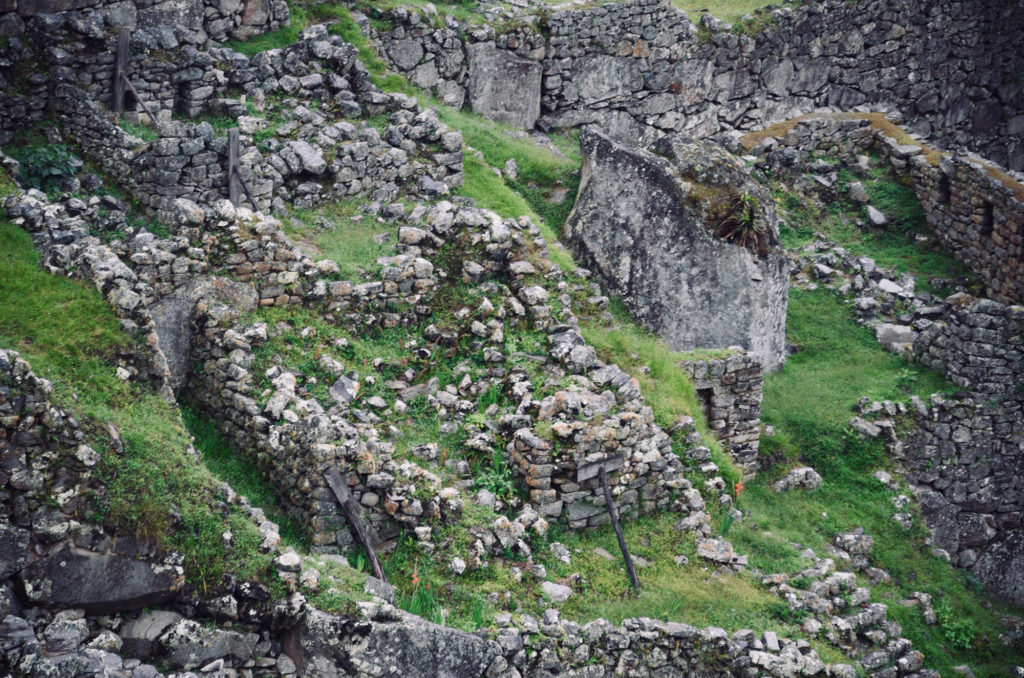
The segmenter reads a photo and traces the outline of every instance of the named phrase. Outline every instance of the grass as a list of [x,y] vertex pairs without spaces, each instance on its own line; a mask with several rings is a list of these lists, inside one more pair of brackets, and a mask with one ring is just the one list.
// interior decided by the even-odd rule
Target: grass
[[140,124],[136,124],[132,123],[127,120],[122,118],[117,121],[118,126],[125,131],[141,139],[145,142],[151,142],[158,138],[158,132],[152,125]]
[[[880,442],[862,441],[848,432],[847,423],[856,400],[864,394],[874,399],[906,399],[912,392],[922,396],[952,389],[938,374],[880,350],[868,330],[857,325],[837,297],[830,292],[791,290],[786,336],[802,350],[791,357],[780,373],[766,377],[762,419],[776,427],[776,435],[762,441],[762,450],[775,464],[747,486],[741,504],[749,519],[731,529],[730,538],[758,566],[793,571],[778,545],[794,541],[822,552],[834,533],[862,526],[876,539],[872,563],[891,572],[895,583],[874,587],[874,600],[887,603],[892,617],[904,625],[904,634],[926,655],[928,666],[947,672],[954,664],[969,663],[977,675],[1001,675],[997,667],[1007,665],[993,641],[998,633],[997,617],[987,603],[979,605],[979,596],[963,575],[930,554],[924,543],[926,531],[918,518],[908,534],[892,520],[891,492],[871,476],[873,469],[893,467]],[[958,618],[966,620],[977,633],[978,641],[968,650],[952,648],[940,630],[923,626],[919,610],[902,609],[897,602],[916,590],[925,590],[945,599]],[[813,492],[773,493],[766,485],[797,462],[811,465],[826,479],[823,488]],[[899,377],[911,373],[914,380]]]
[[194,407],[183,406],[181,410],[184,423],[195,440],[195,446],[201,451],[204,465],[217,477],[228,483],[235,492],[248,498],[252,505],[264,509],[267,517],[279,526],[283,546],[293,548],[299,551],[308,551],[310,544],[308,529],[297,521],[276,509],[272,489],[253,466],[249,463],[217,432],[214,422]]
[[[291,219],[285,222],[285,233],[297,241],[312,254],[334,260],[339,266],[341,279],[359,280],[367,274],[374,273],[380,269],[376,262],[378,257],[392,254],[397,233],[397,226],[380,223],[374,217],[366,215],[356,221],[352,218],[359,215],[361,206],[369,200],[364,196],[332,202],[314,209],[296,209],[291,211]],[[388,239],[380,243],[373,240],[376,235],[389,235]]]
[[250,57],[260,52],[271,49],[280,48],[295,43],[298,39],[299,33],[311,23],[309,14],[306,9],[293,2],[289,2],[290,16],[289,24],[277,30],[253,36],[246,40],[230,40],[224,46]]
[[[856,255],[872,257],[881,267],[895,268],[898,273],[912,273],[923,278],[919,282],[924,290],[931,290],[928,277],[970,278],[968,269],[940,246],[926,222],[923,210],[911,187],[900,178],[893,176],[876,158],[875,167],[862,180],[873,205],[887,216],[889,222],[883,231],[858,227],[855,220],[867,221],[862,208],[846,198],[846,189],[855,177],[845,170],[838,170],[837,191],[838,199],[821,207],[812,199],[776,186],[775,193],[777,206],[786,223],[779,231],[786,248],[798,249],[814,241],[818,231]],[[927,244],[917,244],[912,240],[916,235],[928,238]],[[945,290],[933,290],[941,294]]]
[[702,13],[707,12],[711,14],[716,18],[728,22],[733,22],[750,13],[768,4],[763,0],[710,0],[694,2],[690,0],[673,0],[672,5],[685,11],[692,21],[696,21]]
[[[269,557],[257,552],[258,530],[244,515],[233,509],[224,517],[210,506],[217,498],[217,479],[188,452],[190,440],[177,408],[143,387],[121,381],[114,375],[114,357],[134,347],[102,297],[89,285],[44,273],[38,267],[38,257],[27,234],[7,221],[0,221],[0,345],[18,350],[37,374],[54,382],[54,403],[71,410],[83,422],[89,443],[103,454],[98,474],[106,483],[106,495],[98,502],[95,513],[84,518],[109,524],[124,532],[155,543],[159,547],[183,552],[188,584],[204,590],[218,586],[223,575],[229,572],[241,579],[270,580]],[[123,456],[113,453],[104,423],[111,422],[120,430],[125,449]],[[235,535],[235,547],[226,550],[221,535],[228,529]]]

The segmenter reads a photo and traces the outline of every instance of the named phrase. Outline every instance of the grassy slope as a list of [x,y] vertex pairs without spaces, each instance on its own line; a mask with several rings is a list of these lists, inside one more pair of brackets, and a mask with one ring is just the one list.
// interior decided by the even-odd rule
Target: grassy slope
[[[130,348],[130,341],[100,294],[88,285],[44,273],[38,267],[38,257],[26,232],[6,221],[0,221],[0,345],[17,350],[31,363],[35,372],[55,383],[54,402],[73,411],[84,423],[91,443],[104,453],[101,472],[108,484],[108,504],[96,516],[124,530],[185,554],[188,580],[201,588],[216,586],[227,571],[241,578],[267,578],[269,558],[256,552],[259,537],[254,525],[234,510],[225,520],[208,505],[216,494],[216,479],[187,452],[190,440],[177,409],[141,387],[124,383],[115,377],[112,359],[118,352]],[[126,451],[123,457],[110,452],[109,438],[100,424],[112,421],[121,431]],[[225,551],[220,535],[229,528],[235,535],[236,547]],[[180,524],[172,518],[172,504],[181,514]]]
[[[879,443],[862,442],[846,431],[852,407],[859,397],[904,399],[908,390],[921,395],[950,388],[936,374],[881,351],[868,330],[857,325],[830,291],[791,291],[787,337],[801,348],[780,373],[766,379],[763,419],[778,429],[776,436],[763,442],[761,448],[781,461],[758,482],[750,484],[741,504],[750,517],[730,535],[736,544],[750,554],[752,560],[771,568],[773,559],[760,557],[767,529],[777,541],[799,543],[821,552],[834,533],[862,526],[876,539],[872,563],[891,572],[894,583],[874,587],[874,600],[889,604],[891,617],[904,625],[905,633],[926,656],[928,665],[944,671],[959,663],[969,663],[978,675],[998,675],[1006,660],[991,643],[998,633],[997,619],[964,575],[932,556],[924,543],[926,532],[918,516],[909,533],[897,525],[890,516],[897,511],[889,500],[895,495],[870,475],[875,468],[894,469]],[[903,608],[896,603],[918,589],[950,602],[957,615],[975,630],[975,643],[969,650],[954,650],[940,627],[925,627],[917,608]],[[818,491],[775,494],[766,485],[795,461],[812,464],[823,476],[826,484]]]

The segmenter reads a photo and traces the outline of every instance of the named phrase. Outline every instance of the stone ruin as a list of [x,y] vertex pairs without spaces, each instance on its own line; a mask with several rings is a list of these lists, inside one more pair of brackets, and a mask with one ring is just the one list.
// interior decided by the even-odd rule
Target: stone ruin
[[[243,320],[245,308],[292,305],[327,311],[346,321],[395,326],[421,322],[437,279],[429,255],[439,244],[466,234],[493,255],[462,267],[469,282],[497,276],[509,309],[534,323],[549,343],[545,362],[565,383],[535,401],[524,373],[511,369],[503,382],[524,410],[502,417],[500,436],[483,431],[474,442],[487,446],[503,439],[514,467],[530,488],[531,506],[514,518],[476,528],[477,558],[520,546],[526,531],[543,532],[547,518],[563,518],[574,528],[606,521],[595,481],[577,476],[582,464],[605,457],[614,438],[629,440],[612,479],[616,503],[626,516],[671,507],[687,515],[683,529],[710,534],[706,506],[628,374],[595,358],[569,311],[554,312],[534,265],[557,286],[565,284],[544,258],[530,260],[520,245],[540,235],[534,225],[447,203],[411,214],[400,234],[400,253],[385,262],[381,280],[340,281],[328,262],[314,262],[284,237],[278,222],[221,201],[224,145],[206,126],[165,122],[152,149],[141,149],[103,123],[91,98],[108,90],[109,74],[80,36],[106,38],[120,16],[104,2],[48,3],[58,14],[37,15],[24,0],[7,1],[0,34],[17,39],[27,24],[36,39],[51,29],[67,39],[48,53],[53,78],[32,76],[27,97],[3,93],[0,102],[7,128],[61,103],[65,133],[78,134],[94,160],[139,181],[132,188],[176,228],[166,240],[143,233],[104,247],[88,228],[113,217],[75,197],[54,205],[35,193],[10,202],[11,215],[31,231],[48,269],[94,282],[140,342],[139,355],[119,356],[119,369],[168,395],[185,382],[190,360],[205,367],[193,386],[202,389],[226,432],[278,476],[290,510],[314,521],[316,549],[330,554],[350,543],[349,531],[318,475],[329,464],[348,467],[347,480],[375,528],[397,522],[429,544],[422,520],[456,515],[464,500],[427,469],[437,450],[420,450],[420,460],[397,460],[351,408],[318,408],[295,389],[295,374],[279,369],[267,399],[255,392],[251,356],[270,328]],[[598,119],[623,137],[646,138],[688,127],[697,133],[754,124],[796,105],[827,98],[849,105],[866,96],[858,82],[826,83],[818,57],[863,62],[862,72],[876,70],[903,27],[890,21],[884,39],[834,36],[778,60],[759,52],[765,46],[715,29],[706,52],[741,55],[742,68],[717,57],[714,72],[665,51],[668,36],[641,27],[661,17],[694,40],[692,24],[660,4],[646,1],[555,16],[550,46],[531,31],[476,30],[464,47],[456,21],[441,46],[413,49],[435,26],[411,35],[406,62],[420,83],[516,124],[571,124]],[[245,154],[245,177],[260,182],[260,207],[317,203],[344,195],[363,194],[388,202],[407,189],[429,199],[461,180],[461,141],[408,98],[372,88],[350,48],[316,28],[290,49],[248,60],[228,50],[206,53],[192,48],[281,20],[281,3],[206,3],[205,19],[168,29],[145,27],[140,44],[192,54],[184,70],[149,54],[135,55],[143,96],[153,95],[165,119],[172,112],[241,111],[237,87],[248,93],[256,78],[309,101],[333,101],[351,114],[390,113],[392,128],[382,135],[313,115],[299,122],[304,144]],[[121,630],[126,640],[167,646],[174,667],[197,668],[195,648],[227,647],[220,662],[328,671],[334,662],[379,674],[394,673],[394,656],[431,676],[447,671],[510,677],[542,671],[569,671],[584,655],[603,669],[674,670],[707,665],[751,675],[855,675],[847,664],[826,668],[808,643],[759,634],[630,619],[618,628],[599,620],[582,628],[551,611],[542,619],[498,620],[498,633],[489,640],[416,621],[382,600],[363,607],[364,619],[348,620],[318,612],[294,597],[274,610],[274,628],[290,627],[287,652],[270,657],[270,643],[177,617],[158,623],[151,612]],[[981,491],[964,494],[962,485],[983,467],[961,429],[1002,441],[998,471],[1012,473],[1020,405],[1007,387],[1019,372],[1019,308],[959,303],[946,325],[922,332],[922,350],[971,385],[982,358],[997,390],[978,389],[971,406],[934,401],[919,449],[944,464],[936,479],[927,468],[919,477],[940,496],[948,530],[935,533],[959,564],[993,574],[1021,559],[1005,549],[1020,527],[1016,500],[984,474]],[[79,445],[73,417],[48,407],[48,389],[15,354],[0,351],[0,411],[5,411],[3,438],[23,443],[49,464],[41,470],[62,489],[86,486],[94,454]],[[803,575],[816,580],[812,591],[800,591],[775,575],[764,580],[789,602],[828,614],[843,591],[850,607],[826,638],[839,647],[878,645],[861,657],[862,668],[927,677],[920,657],[850,573],[833,573],[831,560],[819,560]],[[684,364],[703,392],[712,427],[723,432],[745,468],[754,464],[760,368],[781,356],[776,331],[747,355]],[[115,675],[150,677],[157,673],[100,648],[80,649],[86,623],[59,615],[44,630],[12,616],[0,628],[3,657],[32,657],[36,632],[54,645],[35,670],[105,665]],[[993,187],[965,160],[966,187],[953,189],[936,174],[933,189],[969,245],[1011,243],[1015,221],[977,201],[973,192]],[[903,93],[899,66],[883,67],[881,91],[917,98],[917,122],[955,135],[993,120],[1012,134],[1018,118],[1008,100],[1004,111],[963,99],[951,110],[932,104],[934,83]],[[775,257],[774,217],[757,189],[745,186],[739,202],[763,232],[752,240],[735,230],[732,262],[784,310],[786,297],[757,268]],[[686,205],[692,187],[716,186],[715,172],[740,171],[724,162],[696,170],[693,151],[720,158],[718,150],[673,139],[635,164],[671,173],[696,172],[662,191],[683,196],[683,206],[708,215],[714,204]],[[26,530],[49,543],[77,506],[51,507],[29,486],[13,527],[4,523],[3,547],[27,554]],[[44,584],[61,578],[54,558],[117,560],[125,544],[106,534],[96,542],[74,544],[18,574],[52,597],[69,591]],[[471,406],[487,383],[441,389],[429,383],[409,385],[439,411]],[[169,598],[181,586],[176,562],[153,567],[150,591],[125,591],[128,606]],[[817,21],[818,7],[779,14],[784,26],[770,40],[790,40],[793,28]],[[866,570],[871,537],[842,535],[838,542]],[[249,506],[268,550],[277,549],[277,528]],[[1003,265],[990,287],[1009,297],[1015,294],[1013,271]],[[500,96],[490,82],[516,70],[518,96]],[[303,568],[285,554],[278,565],[283,577],[295,582]],[[773,329],[780,321],[752,312],[739,325]],[[326,149],[359,145],[360,152],[328,163]],[[534,87],[547,50],[561,61]],[[713,81],[717,107],[692,94]],[[705,466],[708,450],[696,444],[685,457]],[[615,142],[590,131],[591,152]],[[978,553],[975,525],[995,548]],[[19,38],[6,51],[22,58],[29,52]],[[463,73],[456,53],[464,48],[472,54]],[[667,62],[678,79],[658,84]],[[473,317],[487,337],[491,317]],[[425,63],[447,49],[450,62]],[[591,166],[587,182],[597,187],[600,173]],[[1006,157],[1015,162],[1020,145],[1009,144]],[[79,598],[35,602],[81,605]],[[103,557],[77,551],[111,547]],[[508,357],[488,346],[495,364]],[[707,229],[690,234],[704,246]],[[965,71],[980,56],[960,59]],[[988,341],[1002,348],[983,356]],[[189,336],[171,339],[187,323]]]
[[[563,5],[548,13],[532,14],[535,23],[513,22],[501,29],[468,24],[409,8],[380,12],[377,18],[391,30],[377,30],[363,24],[391,66],[450,105],[486,112],[500,102],[490,100],[497,88],[480,87],[480,79],[491,76],[509,88],[507,98],[518,104],[507,121],[531,127],[534,100],[541,98],[541,129],[597,124],[617,138],[633,145],[645,145],[661,136],[679,134],[700,138],[736,130],[748,131],[822,107],[844,110],[889,106],[902,112],[910,131],[929,136],[947,147],[966,146],[1011,169],[1024,169],[1024,99],[1019,95],[1022,52],[1017,48],[1024,16],[1014,4],[998,0],[975,0],[959,3],[922,3],[915,0],[827,1],[764,9],[755,16],[756,31],[736,32],[707,13],[693,18],[664,0],[628,0],[594,6]],[[469,51],[502,55],[524,73],[523,59],[539,65],[544,78],[518,78],[508,83],[502,57],[473,61]],[[502,103],[496,108],[509,117],[509,109]]]

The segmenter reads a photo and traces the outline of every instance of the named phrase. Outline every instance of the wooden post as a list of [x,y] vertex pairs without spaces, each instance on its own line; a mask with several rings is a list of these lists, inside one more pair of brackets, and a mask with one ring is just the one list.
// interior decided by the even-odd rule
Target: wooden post
[[324,472],[323,476],[337,499],[356,534],[357,538],[364,546],[368,553],[374,574],[380,580],[386,582],[387,580],[372,543],[359,515],[359,509],[352,497],[347,486],[336,469],[332,468]]
[[239,145],[240,133],[237,127],[228,130],[228,158],[227,163],[229,199],[233,205],[238,206],[240,199],[240,177],[238,173],[239,149]]
[[607,473],[604,465],[602,464],[599,469],[599,474],[603,489],[607,507],[617,538],[620,549],[623,555],[632,586],[638,594],[640,590],[640,585],[619,521],[617,513],[612,498],[607,478]]
[[125,83],[127,79],[127,70],[131,32],[123,27],[118,34],[118,38],[114,73],[112,110],[116,117],[120,115],[124,109]]
[[228,129],[228,157],[227,164],[229,200],[237,207],[241,200],[240,190],[244,193],[255,211],[260,210],[254,198],[240,171],[240,132],[238,128]]

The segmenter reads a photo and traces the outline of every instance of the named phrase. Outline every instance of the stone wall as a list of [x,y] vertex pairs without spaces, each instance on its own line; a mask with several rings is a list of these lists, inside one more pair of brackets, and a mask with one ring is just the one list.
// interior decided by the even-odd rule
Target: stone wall
[[693,384],[700,404],[704,409],[709,428],[726,448],[733,459],[748,476],[754,476],[759,467],[758,450],[760,439],[760,417],[763,381],[761,364],[754,357],[747,355],[736,355],[724,359],[686,360],[679,364]]
[[152,289],[146,281],[142,280],[108,247],[101,244],[99,239],[90,233],[88,215],[83,215],[86,205],[79,200],[73,207],[73,213],[63,205],[50,203],[45,195],[37,191],[8,198],[5,207],[9,218],[31,234],[34,244],[41,254],[41,265],[52,273],[76,277],[92,283],[104,296],[128,333],[142,349],[117,356],[117,366],[124,379],[136,379],[151,386],[168,398],[172,397],[168,386],[169,370],[165,356],[154,348],[157,344],[155,325],[146,303],[153,298]]
[[[439,121],[434,111],[421,111],[415,100],[403,95],[384,94],[363,79],[365,72],[355,59],[355,49],[337,38],[328,39],[322,26],[304,33],[304,39],[289,48],[259,54],[251,60],[228,50],[216,53],[234,67],[218,71],[228,84],[188,89],[183,99],[198,104],[248,112],[240,101],[220,99],[231,83],[261,83],[260,97],[276,91],[296,95],[310,106],[329,101],[352,117],[390,113],[391,124],[381,132],[361,122],[358,127],[340,116],[325,115],[302,106],[293,107],[297,138],[289,141],[268,140],[266,156],[253,145],[253,134],[267,124],[262,118],[244,116],[240,147],[240,171],[260,209],[282,209],[286,203],[307,208],[335,198],[374,192],[373,198],[390,202],[406,184],[414,193],[437,194],[462,184],[462,136]],[[227,138],[218,135],[209,123],[163,122],[158,125],[159,138],[148,144],[117,127],[107,111],[83,89],[63,83],[56,88],[52,102],[64,132],[108,173],[122,177],[139,201],[164,216],[178,197],[210,205],[227,194]],[[201,74],[187,83],[206,82]]]
[[[290,16],[285,0],[187,0],[179,2],[104,0],[8,0],[0,6],[0,35],[3,39],[0,79],[4,91],[0,95],[0,143],[8,143],[27,122],[42,120],[51,103],[48,98],[60,83],[73,84],[90,92],[93,97],[106,105],[111,101],[118,34],[121,29],[132,30],[127,74],[145,104],[161,119],[168,119],[179,98],[179,86],[191,76],[206,77],[206,86],[217,81],[212,72],[195,71],[192,67],[208,58],[203,50],[212,44],[234,38],[245,38],[287,25]],[[129,117],[142,112],[142,105],[130,91],[126,96],[126,110]]]
[[[539,62],[543,66],[541,127],[597,123],[623,139],[646,142],[671,131],[701,137],[732,129],[748,130],[826,105],[846,109],[889,102],[905,114],[912,129],[949,144],[966,145],[1011,168],[1024,168],[1024,99],[1017,76],[1022,62],[1014,41],[1024,18],[1010,6],[995,0],[926,5],[908,0],[869,0],[804,3],[801,7],[769,10],[759,16],[763,28],[753,36],[737,35],[708,17],[695,27],[684,13],[659,0],[631,0],[587,9],[559,11],[541,20],[543,32],[518,29],[497,36],[492,29],[461,25],[449,18],[438,28],[438,17],[399,10],[389,16],[396,28],[377,37],[391,65],[457,106],[466,96],[472,71],[468,56],[470,45],[491,42],[497,50]],[[507,78],[508,67],[492,59],[493,77]]]
[[1016,604],[1024,602],[1024,557],[1021,547],[1024,476],[1021,471],[1024,450],[1024,306],[1006,306],[990,300],[978,300],[965,295],[955,295],[946,300],[945,322],[936,323],[924,330],[915,343],[915,350],[922,362],[942,372],[955,385],[965,390],[953,397],[933,396],[927,405],[918,401],[915,413],[916,427],[903,443],[901,451],[908,480],[917,485],[925,520],[932,531],[932,546],[945,552],[954,564],[966,568],[989,589]]
[[[110,613],[169,601],[184,585],[183,570],[175,555],[158,556],[150,545],[122,535],[116,535],[99,526],[81,524],[80,517],[95,510],[95,501],[106,492],[97,470],[102,455],[86,442],[86,431],[73,413],[52,404],[53,384],[36,376],[27,362],[16,352],[0,348],[0,447],[3,451],[0,491],[0,612],[5,616],[21,612],[11,586],[16,582],[27,604],[40,607],[81,608],[92,614]],[[111,588],[109,582],[83,573],[117,572],[119,586]],[[124,444],[112,439],[111,445]]]
[[941,151],[915,140],[880,113],[812,113],[740,138],[741,144],[756,152],[766,154],[789,149],[805,154],[813,150],[846,157],[870,151],[880,153],[896,172],[910,177],[928,223],[944,247],[983,281],[991,298],[1004,303],[1021,303],[1024,299],[1024,271],[1019,264],[1024,255],[1024,184],[989,162],[973,155]]
[[43,15],[45,21],[66,21],[81,24],[95,30],[107,27],[149,30],[159,32],[165,31],[174,26],[180,26],[193,32],[197,44],[209,41],[219,42],[229,39],[243,39],[281,27],[289,22],[289,10],[285,0],[184,0],[177,2],[157,0],[135,0],[128,2],[121,0],[5,0],[0,6],[0,18],[9,22],[8,15],[28,21]]

